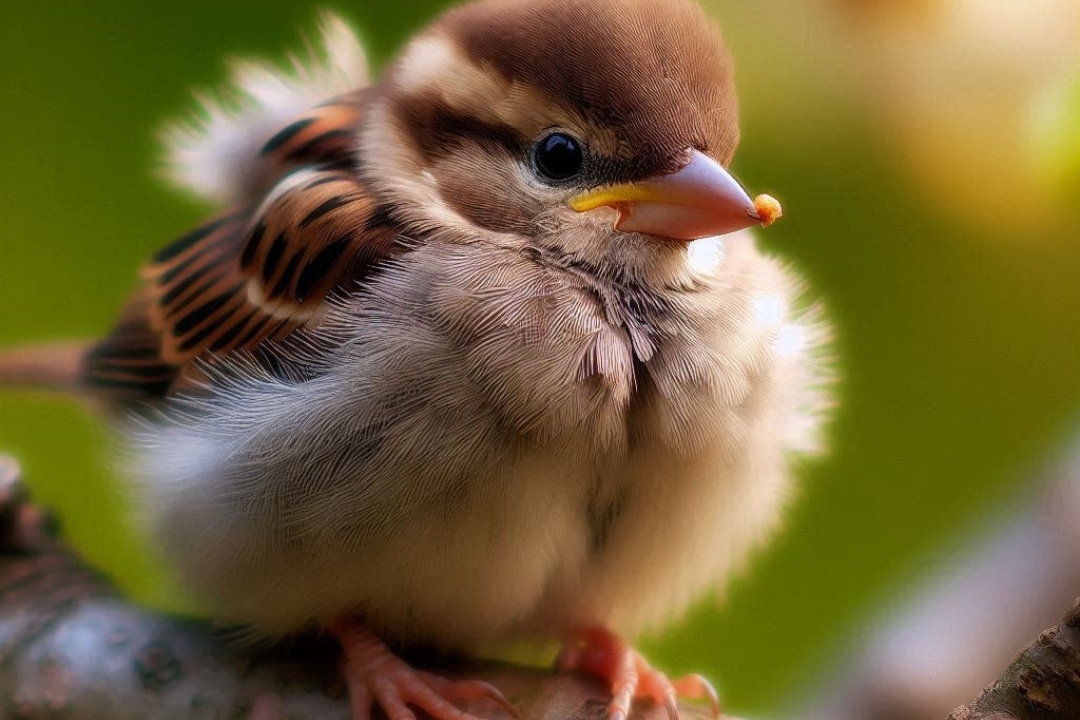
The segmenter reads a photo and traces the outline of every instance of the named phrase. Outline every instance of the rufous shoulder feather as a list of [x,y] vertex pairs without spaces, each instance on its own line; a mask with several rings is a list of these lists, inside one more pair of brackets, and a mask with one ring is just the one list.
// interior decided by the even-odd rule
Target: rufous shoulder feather
[[[304,120],[303,114],[329,99],[365,88],[370,81],[366,54],[357,36],[341,18],[331,13],[323,13],[319,25],[319,42],[308,43],[305,54],[290,54],[284,67],[262,60],[238,59],[231,62],[229,83],[218,91],[197,93],[198,106],[188,118],[168,124],[162,134],[166,149],[165,168],[167,176],[180,187],[212,201],[230,203],[242,202],[257,194],[267,161],[265,147],[278,133]],[[303,135],[313,137],[319,127],[305,126]]]

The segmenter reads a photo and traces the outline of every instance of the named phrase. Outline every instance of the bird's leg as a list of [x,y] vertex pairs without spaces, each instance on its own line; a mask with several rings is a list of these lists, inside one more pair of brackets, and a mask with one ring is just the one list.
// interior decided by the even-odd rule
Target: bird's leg
[[701,675],[691,675],[672,681],[659,671],[651,667],[639,653],[615,634],[602,628],[594,627],[575,632],[568,639],[557,661],[557,667],[561,670],[582,672],[598,677],[609,684],[613,697],[608,710],[609,720],[627,720],[632,700],[639,698],[649,698],[665,707],[670,720],[678,720],[677,699],[709,700],[714,716],[719,717],[720,711],[718,696],[712,686]]
[[480,681],[454,681],[415,669],[399,658],[359,620],[343,617],[331,626],[331,630],[343,649],[344,657],[343,670],[349,694],[352,720],[370,720],[373,704],[378,704],[390,720],[417,720],[409,705],[423,710],[435,720],[479,720],[451,703],[458,701],[472,701],[488,698],[517,718],[517,710],[494,686]]

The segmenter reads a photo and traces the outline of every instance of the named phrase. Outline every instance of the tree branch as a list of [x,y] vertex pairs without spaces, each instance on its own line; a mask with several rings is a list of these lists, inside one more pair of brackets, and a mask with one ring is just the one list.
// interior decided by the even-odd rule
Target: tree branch
[[[124,600],[106,578],[85,565],[57,534],[57,523],[48,513],[29,503],[16,462],[0,455],[0,717],[27,720],[63,717],[72,720],[187,720],[203,718],[238,720],[350,720],[346,698],[337,668],[337,649],[332,643],[309,640],[258,651],[233,647],[209,623],[146,611]],[[976,701],[955,710],[947,720],[1073,720],[1080,717],[1080,599],[1057,626],[1042,633]],[[599,682],[534,668],[472,661],[445,663],[434,668],[450,677],[467,677],[492,682],[520,709],[522,719],[605,720],[608,696]],[[666,720],[664,709],[643,702],[635,708],[634,720]],[[682,720],[704,720],[709,714],[701,707],[682,707]],[[465,707],[481,717],[496,717],[500,711],[490,706]]]
[[[29,503],[15,462],[0,455],[0,717],[33,720],[62,717],[71,720],[189,720],[197,718],[240,720],[349,720],[349,711],[337,667],[337,649],[331,642],[305,641],[258,651],[235,648],[206,622],[148,612],[124,600],[106,578],[91,569],[59,538],[51,516]],[[523,719],[605,720],[608,697],[598,682],[534,668],[470,661],[444,664],[436,668],[443,675],[491,681],[517,706]],[[642,702],[635,709],[634,720],[667,720],[663,708]],[[483,702],[467,709],[482,717],[502,717],[502,712]],[[710,714],[701,707],[683,707],[682,720],[704,720]]]
[[1080,598],[1062,618],[1061,624],[1043,632],[1024,650],[999,679],[985,689],[974,703],[960,707],[949,715],[949,720],[1074,720],[1080,717]]

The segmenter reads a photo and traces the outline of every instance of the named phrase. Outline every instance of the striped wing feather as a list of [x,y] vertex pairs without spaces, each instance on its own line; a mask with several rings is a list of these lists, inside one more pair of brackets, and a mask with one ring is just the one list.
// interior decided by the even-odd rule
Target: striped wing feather
[[[343,144],[336,155],[328,149],[340,141],[342,128],[323,122],[317,135],[309,134],[313,123],[289,125],[263,151],[287,171],[258,207],[222,214],[160,250],[143,270],[143,285],[126,306],[113,332],[89,352],[84,366],[87,383],[120,395],[149,397],[165,395],[197,358],[215,356],[239,349],[254,349],[265,341],[283,339],[298,328],[319,323],[333,294],[360,280],[381,261],[400,252],[399,237],[391,218],[349,167]],[[336,119],[356,123],[356,116],[334,110]],[[311,166],[300,161],[314,159],[322,164]]]
[[261,148],[257,159],[253,164],[254,172],[262,182],[254,182],[256,189],[266,191],[281,176],[293,169],[306,166],[350,167],[354,162],[355,135],[361,119],[363,106],[369,90],[363,89],[325,102],[298,117],[268,138]]

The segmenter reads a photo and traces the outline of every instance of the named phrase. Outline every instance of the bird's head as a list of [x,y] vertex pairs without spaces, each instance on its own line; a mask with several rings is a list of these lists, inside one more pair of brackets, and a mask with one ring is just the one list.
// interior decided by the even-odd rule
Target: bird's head
[[449,11],[408,45],[389,69],[363,143],[365,157],[388,190],[413,207],[421,207],[432,227],[463,223],[489,231],[530,236],[569,252],[603,256],[610,245],[682,245],[693,239],[730,232],[759,222],[752,201],[726,170],[739,139],[732,61],[715,27],[693,0],[480,0]]

